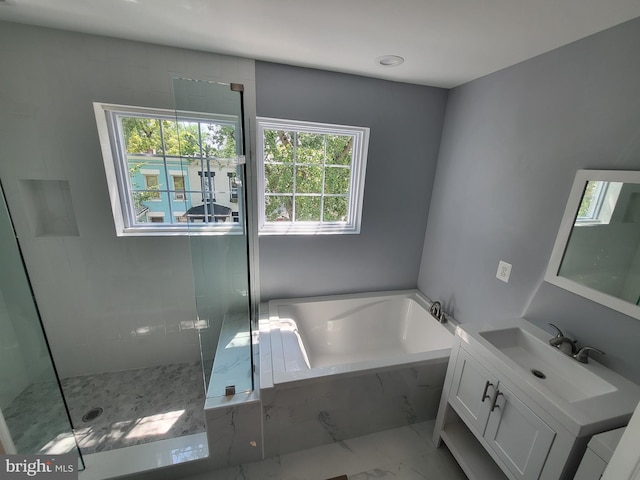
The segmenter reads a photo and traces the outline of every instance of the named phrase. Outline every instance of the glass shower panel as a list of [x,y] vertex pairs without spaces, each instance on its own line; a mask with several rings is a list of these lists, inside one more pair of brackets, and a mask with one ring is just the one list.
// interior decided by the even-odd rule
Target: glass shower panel
[[29,454],[61,454],[74,452],[78,454],[80,467],[83,468],[82,459],[75,440],[67,407],[63,398],[58,376],[51,358],[49,348],[16,238],[4,195],[0,185],[0,441],[6,450],[16,449],[14,453]]
[[182,79],[174,79],[174,90],[178,133],[182,170],[186,171],[184,212],[188,225],[195,286],[195,295],[204,379],[208,398],[253,390],[251,311],[246,205],[244,191],[245,180],[242,87],[237,85]]

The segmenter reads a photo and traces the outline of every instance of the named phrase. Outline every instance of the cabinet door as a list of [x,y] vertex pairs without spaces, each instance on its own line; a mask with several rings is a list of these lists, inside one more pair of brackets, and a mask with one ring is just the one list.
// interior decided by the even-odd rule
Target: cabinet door
[[495,392],[497,381],[487,370],[463,349],[461,347],[458,354],[452,385],[448,400],[468,426],[474,428],[477,434],[483,435],[490,411],[491,399]]
[[501,383],[498,388],[500,394],[497,398],[495,410],[490,414],[484,436],[490,446],[516,478],[525,480],[533,480],[539,477],[556,434],[553,430],[538,417],[522,402]]
[[599,480],[603,475],[603,473],[607,465],[607,463],[589,448],[587,448],[573,480]]

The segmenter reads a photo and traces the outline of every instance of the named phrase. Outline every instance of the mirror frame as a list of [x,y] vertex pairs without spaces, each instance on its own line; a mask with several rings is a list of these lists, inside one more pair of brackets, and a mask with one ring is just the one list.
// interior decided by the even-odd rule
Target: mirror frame
[[587,182],[596,180],[613,182],[640,183],[640,171],[606,170],[578,170],[571,189],[565,210],[544,278],[545,281],[600,304],[627,315],[640,320],[640,306],[583,285],[564,277],[558,275],[567,245],[583,195]]

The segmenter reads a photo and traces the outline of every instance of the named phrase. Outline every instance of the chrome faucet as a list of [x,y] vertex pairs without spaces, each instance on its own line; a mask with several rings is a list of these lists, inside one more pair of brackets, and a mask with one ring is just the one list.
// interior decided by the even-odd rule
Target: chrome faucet
[[573,340],[565,336],[561,330],[555,325],[551,323],[548,324],[556,330],[556,336],[549,340],[549,344],[554,347],[558,348],[559,350],[567,355],[572,356],[576,354],[576,345],[577,340]]
[[429,308],[429,313],[441,323],[446,323],[447,320],[444,311],[442,310],[442,306],[440,302],[436,301],[432,302]]
[[577,351],[573,356],[576,360],[582,363],[588,363],[589,351],[593,351],[602,355],[606,353],[594,347],[584,346]]

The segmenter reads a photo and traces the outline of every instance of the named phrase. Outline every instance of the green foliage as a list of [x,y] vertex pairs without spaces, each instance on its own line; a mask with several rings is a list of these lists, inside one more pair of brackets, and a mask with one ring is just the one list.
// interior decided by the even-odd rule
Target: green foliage
[[[350,183],[353,137],[277,130],[264,130],[265,193],[269,194],[265,200],[266,216],[268,221],[284,220],[309,221],[346,221],[349,187]],[[321,199],[322,194],[341,195],[340,197],[325,197]],[[294,170],[295,172],[295,193],[294,190]],[[295,220],[294,217],[294,197],[295,199]]]
[[591,206],[591,203],[595,200],[594,196],[597,186],[597,182],[593,181],[589,181],[586,186],[582,201],[578,213],[578,218],[583,217],[588,217]]
[[206,158],[212,158],[227,159],[236,157],[236,143],[234,126],[207,122],[198,122],[163,120],[141,117],[123,117],[122,121],[127,153],[132,154],[152,154],[172,156],[192,157],[201,155]]

